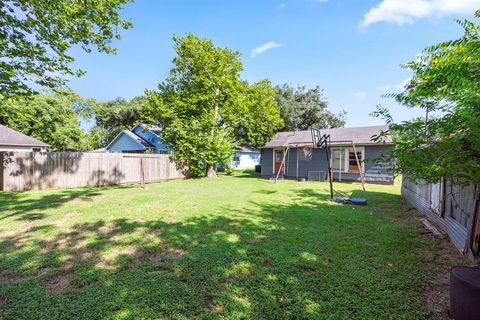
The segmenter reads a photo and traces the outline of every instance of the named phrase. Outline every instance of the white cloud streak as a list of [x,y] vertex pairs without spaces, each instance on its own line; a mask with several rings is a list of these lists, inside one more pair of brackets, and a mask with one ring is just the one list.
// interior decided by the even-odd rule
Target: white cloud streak
[[254,48],[251,52],[251,57],[254,57],[274,48],[277,48],[282,46],[282,45],[274,41],[270,41],[272,42],[268,42],[258,47]]
[[375,23],[384,22],[400,25],[412,23],[417,19],[424,18],[432,16],[439,17],[461,14],[468,14],[472,15],[480,6],[480,0],[382,0],[377,6],[373,7],[365,14],[360,26],[363,28]]
[[355,98],[360,99],[365,99],[367,97],[367,93],[365,92],[358,92],[354,94]]

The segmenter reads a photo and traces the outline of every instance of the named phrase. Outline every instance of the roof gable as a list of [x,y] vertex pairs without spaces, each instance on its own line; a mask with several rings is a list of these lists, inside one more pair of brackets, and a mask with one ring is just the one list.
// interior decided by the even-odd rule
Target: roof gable
[[143,150],[147,148],[155,148],[152,144],[138,136],[132,132],[128,130],[124,130],[118,134],[107,146],[106,149],[110,151],[117,141],[118,141],[123,137],[130,140],[132,142],[140,148],[137,150]]

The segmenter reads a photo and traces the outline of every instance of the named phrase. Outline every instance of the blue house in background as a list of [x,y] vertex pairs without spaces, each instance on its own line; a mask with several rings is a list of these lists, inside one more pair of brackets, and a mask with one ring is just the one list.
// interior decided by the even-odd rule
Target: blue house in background
[[169,145],[162,140],[160,136],[161,128],[152,125],[140,124],[129,130],[124,130],[117,135],[105,148],[105,152],[134,153],[146,153],[167,154],[171,153],[172,149]]

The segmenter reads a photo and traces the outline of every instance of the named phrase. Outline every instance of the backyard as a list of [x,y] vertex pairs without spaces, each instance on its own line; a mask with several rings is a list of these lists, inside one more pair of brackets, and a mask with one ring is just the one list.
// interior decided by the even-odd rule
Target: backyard
[[281,181],[276,184],[243,171],[233,177],[221,176],[217,179],[192,179],[149,184],[145,190],[138,186],[128,186],[14,193],[0,193],[0,319],[73,319],[227,318],[232,319],[284,318],[327,319],[419,319],[444,317],[447,304],[445,287],[449,265],[462,262],[459,258],[445,254],[451,247],[443,241],[433,240],[420,225],[421,216],[401,199],[399,186],[367,185],[367,192],[362,192],[359,184],[337,183],[336,188],[346,193],[369,198],[367,207],[339,205],[329,202],[328,183]]

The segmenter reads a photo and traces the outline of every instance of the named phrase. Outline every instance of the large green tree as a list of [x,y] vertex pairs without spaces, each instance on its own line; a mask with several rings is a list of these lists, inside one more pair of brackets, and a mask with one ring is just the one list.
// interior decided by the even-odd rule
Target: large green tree
[[67,149],[85,150],[90,148],[87,137],[81,128],[79,118],[79,111],[87,102],[79,96],[69,91],[62,91],[57,93],[47,94],[35,94],[23,97],[0,97],[0,124],[6,125],[13,129],[38,139],[51,145],[54,150],[61,151]]
[[464,35],[458,39],[441,43],[424,49],[424,53],[414,61],[405,64],[405,68],[412,71],[413,76],[402,93],[388,95],[407,108],[421,108],[426,116],[396,124],[386,108],[380,107],[373,115],[384,117],[389,125],[389,130],[378,136],[379,140],[390,134],[396,139],[396,146],[385,158],[395,158],[395,170],[406,175],[413,180],[422,179],[432,182],[445,177],[460,183],[480,183],[480,31],[480,24],[463,19],[458,22],[464,30]]
[[244,142],[260,145],[273,135],[281,122],[270,83],[265,80],[250,86],[239,79],[242,66],[239,53],[225,48],[216,47],[212,41],[199,38],[191,33],[183,37],[173,36],[176,56],[173,60],[174,66],[166,80],[158,86],[158,91],[147,91],[149,102],[147,113],[149,120],[162,126],[162,137],[174,146],[172,157],[177,163],[188,168],[191,174],[195,176],[206,174],[210,176],[214,175],[214,165],[227,165],[230,161],[235,145]]
[[75,60],[69,53],[69,49],[73,46],[78,46],[88,53],[93,49],[107,53],[115,53],[115,49],[111,45],[113,39],[120,39],[119,29],[131,28],[131,22],[122,19],[118,12],[123,6],[132,0],[60,0],[39,1],[25,0],[1,0],[0,5],[0,71],[0,94],[7,95],[31,92],[32,88],[45,86],[51,88],[56,87],[65,83],[65,75],[81,75],[84,71],[72,69],[70,65]]
[[275,92],[269,80],[262,80],[251,85],[246,82],[242,82],[241,100],[238,107],[243,109],[241,111],[243,116],[239,118],[235,125],[235,140],[237,144],[245,143],[257,147],[261,147],[267,143],[283,125],[278,105],[275,99]]
[[172,156],[177,163],[187,167],[191,175],[198,176],[206,173],[214,175],[214,164],[226,165],[233,152],[234,131],[231,123],[239,120],[239,113],[237,108],[240,98],[241,85],[239,73],[243,69],[238,53],[225,48],[216,47],[209,39],[202,39],[190,33],[184,37],[177,36],[173,37],[176,56],[173,60],[174,65],[166,81],[158,85],[158,91],[146,91],[151,103],[150,114],[155,121],[162,127],[162,137],[175,146]]
[[343,111],[336,115],[331,112],[327,109],[327,101],[323,94],[323,90],[318,87],[311,89],[307,89],[303,86],[299,86],[295,88],[287,84],[275,87],[276,95],[276,99],[279,106],[281,115],[284,121],[283,131],[306,130],[312,127],[323,128],[329,128],[344,127],[347,113]]

